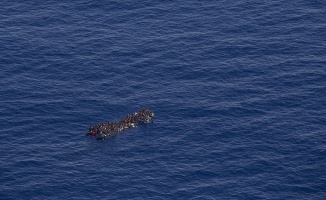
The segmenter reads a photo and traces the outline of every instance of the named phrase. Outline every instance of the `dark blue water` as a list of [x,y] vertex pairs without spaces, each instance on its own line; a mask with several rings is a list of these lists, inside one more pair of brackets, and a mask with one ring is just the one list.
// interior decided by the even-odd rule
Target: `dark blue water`
[[[129,1],[89,1],[85,0],[68,2],[50,1],[16,1],[2,0],[0,4],[0,142],[0,199],[242,199],[326,199],[326,3],[320,0],[268,1]],[[154,111],[156,117],[154,123],[127,130],[107,140],[99,140],[85,136],[88,125],[117,120],[144,107]]]

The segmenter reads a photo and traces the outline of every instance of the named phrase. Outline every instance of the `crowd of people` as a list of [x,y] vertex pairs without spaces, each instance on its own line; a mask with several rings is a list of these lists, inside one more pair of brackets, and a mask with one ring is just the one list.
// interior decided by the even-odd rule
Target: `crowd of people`
[[148,109],[144,108],[138,112],[133,113],[126,116],[119,121],[113,122],[109,122],[103,123],[89,127],[89,130],[87,134],[94,136],[99,139],[102,139],[107,138],[123,130],[143,124],[147,123],[151,123],[154,119],[154,113]]

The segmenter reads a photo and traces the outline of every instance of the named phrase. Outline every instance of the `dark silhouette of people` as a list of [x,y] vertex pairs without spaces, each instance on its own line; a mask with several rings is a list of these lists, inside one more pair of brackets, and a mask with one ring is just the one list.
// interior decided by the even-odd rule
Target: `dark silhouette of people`
[[139,111],[132,114],[129,114],[123,118],[119,121],[113,122],[108,122],[90,126],[88,132],[85,134],[94,136],[98,139],[104,139],[112,136],[119,132],[129,128],[131,127],[135,127],[139,125],[153,122],[154,118],[154,113],[148,109],[144,108]]

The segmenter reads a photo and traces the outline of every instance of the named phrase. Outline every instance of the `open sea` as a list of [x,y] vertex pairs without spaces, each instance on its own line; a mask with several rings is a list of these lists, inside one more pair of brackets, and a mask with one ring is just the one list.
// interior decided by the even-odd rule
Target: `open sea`
[[[58,199],[80,200],[93,199],[184,199],[188,200],[210,199],[326,199],[326,2],[322,0],[280,0],[194,1],[156,1],[142,0],[100,1],[82,0],[78,1],[2,0],[0,6],[0,200],[25,199],[29,200]],[[116,120],[147,107],[155,113],[155,119],[153,123],[126,130],[109,139],[99,140],[85,134],[90,125]]]

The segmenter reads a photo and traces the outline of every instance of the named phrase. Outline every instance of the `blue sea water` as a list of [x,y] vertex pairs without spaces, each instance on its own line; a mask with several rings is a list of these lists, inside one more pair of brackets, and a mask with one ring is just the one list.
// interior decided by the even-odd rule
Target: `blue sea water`
[[[0,5],[0,142],[0,199],[242,199],[326,199],[326,3],[320,0],[230,1],[132,1],[128,0],[120,1],[17,1],[1,0]],[[127,130],[107,140],[99,140],[85,135],[89,125],[116,120],[145,107],[156,113],[154,123]]]

